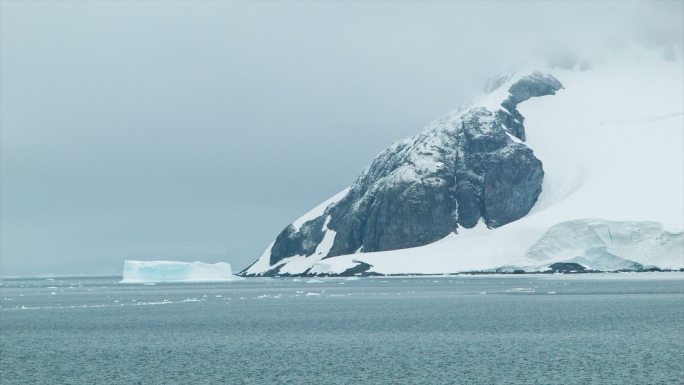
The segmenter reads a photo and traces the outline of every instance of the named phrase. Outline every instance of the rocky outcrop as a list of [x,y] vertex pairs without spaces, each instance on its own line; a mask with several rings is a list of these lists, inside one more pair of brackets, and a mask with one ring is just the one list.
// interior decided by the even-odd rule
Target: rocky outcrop
[[[323,214],[304,223],[298,228],[290,224],[279,234],[270,250],[269,265],[274,266],[289,257],[319,255],[323,258],[360,252],[371,252],[413,247],[432,243],[461,228],[470,228],[481,222],[492,229],[514,221],[529,213],[540,193],[544,174],[541,162],[525,144],[524,119],[517,109],[518,104],[532,97],[554,94],[563,85],[551,76],[536,72],[509,84],[508,97],[501,101],[501,108],[493,110],[480,106],[457,112],[435,122],[418,135],[393,145],[377,156],[352,185],[346,195],[326,208]],[[320,246],[328,231],[334,233],[334,240],[322,251]]]
[[306,222],[297,230],[293,225],[289,225],[278,235],[270,252],[270,264],[274,264],[279,261],[289,256],[298,255],[310,256],[314,253],[318,245],[322,240],[324,236],[323,227],[325,217],[321,216]]
[[346,197],[328,210],[332,218],[329,227],[338,232],[328,256],[347,254],[360,250],[367,252],[413,247],[431,243],[462,227],[471,228],[482,219],[488,227],[497,227],[522,217],[532,208],[540,192],[543,175],[542,165],[527,146],[510,138],[494,114],[481,107],[465,113],[457,122],[449,123],[437,130],[419,136],[407,142],[393,146],[378,156],[368,170],[359,177]]
[[517,110],[517,105],[533,97],[537,97],[555,94],[556,91],[562,88],[562,84],[552,76],[537,71],[521,79],[513,84],[509,89],[510,96],[500,104],[504,108],[497,111],[497,116],[503,123],[509,133],[524,141],[526,138],[523,124],[524,118],[521,113]]
[[576,263],[559,262],[559,263],[550,264],[549,268],[548,273],[581,273],[587,270],[583,265]]

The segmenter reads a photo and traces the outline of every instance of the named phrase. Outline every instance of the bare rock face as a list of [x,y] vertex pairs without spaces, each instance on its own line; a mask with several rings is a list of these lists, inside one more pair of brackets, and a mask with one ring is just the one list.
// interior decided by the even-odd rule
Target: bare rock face
[[553,76],[539,72],[534,72],[515,83],[510,87],[509,92],[510,96],[500,105],[504,108],[497,111],[497,114],[504,124],[508,132],[522,140],[526,140],[523,124],[524,118],[517,109],[517,105],[533,97],[552,95],[558,90],[562,88],[562,84],[556,79]]
[[484,107],[474,107],[437,121],[418,135],[391,146],[376,157],[368,168],[364,170],[341,200],[328,206],[323,215],[306,222],[297,230],[291,225],[283,230],[271,248],[270,264],[274,265],[288,256],[312,256],[327,231],[335,231],[334,241],[324,257],[363,252],[381,251],[420,246],[440,239],[462,227],[469,228],[483,221],[490,229],[507,224],[526,215],[534,205],[540,193],[544,174],[541,162],[525,144],[524,118],[517,110],[517,105],[532,97],[554,94],[563,85],[551,76],[536,72],[519,80],[509,87],[509,97],[502,102],[500,110],[492,111]]
[[308,256],[313,254],[317,246],[322,240],[324,236],[322,229],[324,222],[324,217],[321,216],[306,222],[301,226],[299,230],[296,230],[293,225],[289,225],[278,235],[271,250],[270,263],[273,264],[287,257],[295,255],[303,255]]

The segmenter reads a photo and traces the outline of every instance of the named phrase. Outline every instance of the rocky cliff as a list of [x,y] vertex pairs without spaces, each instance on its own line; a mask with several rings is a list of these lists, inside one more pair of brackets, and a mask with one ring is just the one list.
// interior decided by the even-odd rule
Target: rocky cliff
[[544,173],[542,163],[525,144],[524,118],[516,107],[530,98],[554,94],[563,87],[555,77],[538,72],[503,82],[507,92],[496,108],[477,104],[467,109],[453,113],[433,123],[416,136],[394,144],[377,156],[339,200],[330,203],[322,212],[300,224],[289,224],[278,236],[267,252],[269,265],[276,269],[281,262],[292,257],[312,257],[322,259],[339,255],[399,249],[429,244],[463,228],[472,228],[480,222],[492,229],[501,226],[525,216],[534,205],[541,191]]

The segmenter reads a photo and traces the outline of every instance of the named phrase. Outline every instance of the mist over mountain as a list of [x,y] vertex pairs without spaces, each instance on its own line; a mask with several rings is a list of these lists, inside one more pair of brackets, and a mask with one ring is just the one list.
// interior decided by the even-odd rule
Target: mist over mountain
[[[70,274],[118,274],[125,259],[230,262],[237,271],[249,265],[288,224],[315,205],[354,183],[360,172],[394,141],[413,136],[433,119],[461,105],[468,108],[486,83],[494,90],[506,76],[534,57],[542,57],[550,68],[592,68],[630,54],[632,45],[648,48],[669,59],[680,56],[684,24],[682,2],[489,2],[411,3],[293,3],[204,2],[190,6],[184,3],[1,2],[0,20],[0,275]],[[470,194],[461,182],[457,200],[462,212],[471,200],[473,208],[455,221],[450,214],[440,218],[433,231],[417,225],[409,237],[369,234],[362,243],[354,234],[362,227],[351,225],[335,247],[342,254],[364,243],[367,251],[416,245],[439,237],[455,223],[465,229],[483,208],[489,213],[492,202],[483,204],[480,167],[473,162],[453,173],[474,172]],[[525,106],[543,100],[556,100],[570,89],[565,78],[553,74],[566,89],[521,103],[517,110],[526,118],[525,145],[542,164],[545,180],[550,177],[547,163],[534,147]],[[495,226],[522,215],[532,204],[535,188],[528,188],[518,213],[493,223],[487,214],[481,217]],[[498,146],[529,152],[500,132],[494,135]],[[532,160],[528,164],[530,187],[537,184]],[[544,186],[531,210],[535,211],[544,195]],[[359,200],[369,192],[359,187]],[[636,85],[624,89],[641,92]],[[490,165],[494,156],[479,165]]]

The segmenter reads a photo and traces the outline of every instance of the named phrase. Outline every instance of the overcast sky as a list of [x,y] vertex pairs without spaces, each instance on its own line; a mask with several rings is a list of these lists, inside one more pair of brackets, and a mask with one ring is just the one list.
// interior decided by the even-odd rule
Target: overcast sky
[[536,53],[563,50],[599,51],[624,39],[656,44],[682,40],[682,2],[477,2],[396,3],[230,2],[2,2],[0,18],[0,275],[55,274],[119,274],[124,259],[153,259],[229,261],[237,271],[258,257],[284,226],[331,195],[348,186],[377,153],[396,140],[415,134],[427,123],[478,93],[487,78]]

